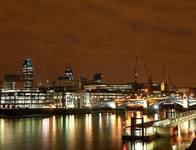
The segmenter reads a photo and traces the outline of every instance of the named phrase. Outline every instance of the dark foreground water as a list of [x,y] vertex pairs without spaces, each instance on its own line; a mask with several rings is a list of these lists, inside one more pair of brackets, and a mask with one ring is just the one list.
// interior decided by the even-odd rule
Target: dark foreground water
[[[180,125],[179,126],[180,130],[178,132],[176,137],[172,138],[160,138],[149,143],[143,143],[139,142],[135,143],[127,142],[123,142],[121,139],[122,127],[125,120],[128,122],[132,112],[130,112],[126,114],[100,114],[102,113],[96,114],[61,116],[54,116],[47,118],[37,118],[15,119],[0,119],[0,150],[19,150],[23,149],[28,150],[62,150],[60,149],[70,150],[129,150],[133,149],[140,150],[150,150],[157,149],[162,150],[177,149],[182,150],[189,146],[192,140],[195,136],[194,130],[196,129],[196,120],[188,121]],[[157,119],[159,115],[153,116],[144,116],[144,121],[149,121],[153,119]],[[139,111],[137,115],[140,115]]]

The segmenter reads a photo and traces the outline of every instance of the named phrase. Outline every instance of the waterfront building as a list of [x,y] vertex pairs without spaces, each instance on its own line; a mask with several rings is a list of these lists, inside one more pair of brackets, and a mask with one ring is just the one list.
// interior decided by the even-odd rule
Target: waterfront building
[[63,91],[55,91],[53,97],[54,102],[55,100],[55,107],[58,108],[64,108],[68,109],[73,108],[83,108],[84,106],[84,97],[83,93],[77,92],[69,92],[65,90],[61,90]]
[[41,92],[38,90],[27,90],[29,89],[23,90],[6,90],[2,89],[0,93],[1,97],[0,104],[0,108],[5,109],[22,108],[44,108],[46,98],[45,93]]
[[126,100],[131,98],[132,96],[133,98],[133,92],[132,94],[133,86],[130,84],[96,84],[92,85],[93,84],[89,85],[85,85],[84,88],[84,101],[85,106],[92,107],[90,108],[96,107],[101,104],[103,106],[103,108],[105,104],[109,102],[112,104],[111,102],[113,101],[115,105],[115,106],[111,106],[114,108],[116,107],[116,102],[117,103],[122,100]]
[[33,68],[31,59],[26,59],[22,64],[22,69],[21,78],[24,84],[24,89],[31,89],[33,86]]

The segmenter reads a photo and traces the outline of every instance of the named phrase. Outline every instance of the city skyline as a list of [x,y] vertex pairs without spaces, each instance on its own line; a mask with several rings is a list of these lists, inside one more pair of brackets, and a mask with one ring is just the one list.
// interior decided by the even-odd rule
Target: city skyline
[[[160,78],[159,80],[152,79],[153,75],[151,72],[149,72],[146,62],[143,63],[143,67],[142,65],[141,68],[138,69],[139,65],[138,64],[138,58],[136,55],[135,65],[131,74],[131,80],[123,81],[120,79],[119,81],[119,79],[115,81],[109,80],[106,79],[108,78],[104,78],[104,74],[102,72],[94,71],[96,72],[91,72],[90,76],[84,76],[80,74],[74,74],[74,69],[72,72],[72,67],[69,65],[65,65],[64,72],[55,76],[55,78],[51,79],[50,78],[50,72],[47,71],[46,68],[45,64],[43,62],[38,68],[32,64],[34,64],[33,60],[29,58],[23,60],[21,60],[25,62],[27,61],[31,61],[31,67],[32,65],[34,69],[33,74],[34,82],[33,84],[37,85],[42,84],[46,84],[47,82],[51,82],[51,83],[56,81],[63,77],[64,77],[68,80],[73,80],[86,79],[89,81],[94,81],[97,75],[101,77],[103,83],[115,83],[119,84],[133,83],[135,82],[135,74],[137,74],[137,79],[136,81],[139,83],[148,83],[150,82],[155,83],[159,83],[163,82],[167,83],[170,87],[173,86],[175,86],[176,88],[177,85],[170,76],[166,76],[167,74],[165,76],[165,66],[162,67],[160,73],[161,73]],[[17,75],[21,76],[21,80],[24,80],[22,79],[23,69],[23,63],[21,62],[20,66],[19,68],[15,68],[16,70],[16,72],[6,73],[2,75],[4,76],[0,79],[1,81],[5,80],[6,76],[13,75]],[[178,87],[196,87],[194,86],[190,86],[186,85],[182,86],[178,85]],[[72,77],[68,77],[70,76],[69,74],[68,76],[70,68],[71,70]],[[136,67],[136,71],[135,69]]]
[[138,71],[139,73],[139,81],[143,82],[147,81],[143,65],[146,61],[150,73],[152,74],[155,81],[161,81],[162,69],[164,65],[166,72],[165,78],[170,77],[177,86],[196,86],[196,71],[193,66],[196,64],[195,37],[196,30],[195,27],[195,0],[188,3],[184,1],[168,1],[162,0],[158,2],[150,1],[125,1],[127,2],[117,1],[113,2],[107,1],[101,2],[97,0],[92,2],[87,0],[80,2],[71,2],[61,1],[57,2],[53,0],[49,2],[45,0],[40,1],[36,1],[24,1],[14,2],[10,1],[2,2],[0,11],[1,15],[0,42],[1,55],[0,64],[0,77],[3,78],[4,74],[20,72],[20,62],[27,58],[32,58],[36,70],[41,70],[38,68],[45,68],[50,80],[55,80],[58,75],[63,75],[66,66],[71,66],[76,77],[81,75],[90,79],[94,73],[99,72],[103,73],[105,80],[112,82],[125,82],[134,81],[133,73],[135,62],[135,56],[139,57]]
[[88,150],[151,150],[162,149],[191,150],[196,147],[196,25],[196,0],[190,0],[86,0],[5,0],[0,2],[0,113],[0,150],[46,150],[56,150],[60,149],[75,150],[81,149]]

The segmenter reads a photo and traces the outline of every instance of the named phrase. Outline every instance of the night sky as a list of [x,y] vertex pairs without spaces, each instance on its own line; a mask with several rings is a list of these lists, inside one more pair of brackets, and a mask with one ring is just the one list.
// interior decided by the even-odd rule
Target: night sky
[[177,86],[196,86],[196,0],[96,0],[4,0],[0,2],[0,48],[1,52],[0,67],[0,76],[2,79],[4,74],[15,73],[20,72],[21,62],[26,58],[31,58],[37,75],[46,76],[51,80],[55,79],[59,76],[64,74],[66,66],[71,66],[76,77],[83,76],[90,79],[95,72],[102,72],[105,80],[112,82],[124,82],[133,81],[133,73],[136,55],[139,60],[138,66],[139,76],[139,81],[143,82],[147,80],[144,69],[144,61],[148,66],[149,72],[153,74],[153,79],[159,82],[162,78],[162,69],[165,65],[165,80],[169,75]]

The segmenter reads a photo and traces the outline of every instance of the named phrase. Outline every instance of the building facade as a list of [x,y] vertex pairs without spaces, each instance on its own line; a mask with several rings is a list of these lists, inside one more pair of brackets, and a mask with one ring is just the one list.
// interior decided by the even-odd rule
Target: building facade
[[33,71],[32,60],[30,59],[26,59],[22,64],[21,81],[22,80],[24,84],[24,89],[31,89],[33,86]]

